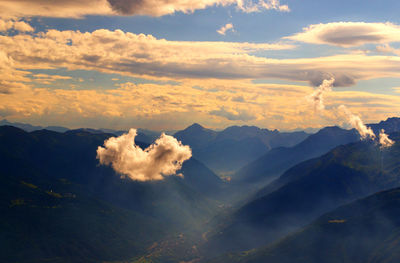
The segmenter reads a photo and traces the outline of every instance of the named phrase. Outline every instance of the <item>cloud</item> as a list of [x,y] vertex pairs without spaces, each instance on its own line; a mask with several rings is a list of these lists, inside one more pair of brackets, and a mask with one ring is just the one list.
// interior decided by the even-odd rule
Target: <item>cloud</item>
[[233,121],[247,121],[256,119],[256,116],[248,111],[243,109],[231,110],[227,110],[223,107],[218,110],[214,110],[209,112],[209,114],[226,118],[227,119]]
[[331,77],[335,78],[334,86],[352,86],[359,80],[400,76],[400,57],[392,56],[373,56],[361,54],[347,54],[313,58],[273,59],[255,56],[254,52],[264,50],[274,50],[291,49],[295,46],[285,44],[218,42],[186,41],[170,41],[163,39],[158,39],[150,35],[126,33],[120,30],[111,31],[103,29],[92,32],[66,31],[51,30],[32,35],[0,36],[0,48],[14,63],[14,69],[41,69],[64,68],[71,70],[82,69],[144,78],[177,80],[190,79],[261,79],[270,78],[309,82],[313,87],[321,84],[323,80]]
[[228,30],[229,32],[229,30],[233,32],[234,32],[234,29],[233,24],[229,23],[223,26],[219,29],[218,28],[217,33],[221,35],[225,35]]
[[390,23],[378,23],[356,22],[333,22],[335,23],[317,24],[311,25],[303,29],[303,32],[285,38],[297,41],[314,44],[325,44],[346,47],[351,47],[360,46],[365,44],[399,42],[400,40],[400,26]]
[[173,137],[163,133],[154,143],[144,150],[135,144],[134,140],[137,134],[136,129],[130,129],[128,134],[124,134],[118,137],[111,137],[104,142],[104,147],[99,146],[97,150],[97,158],[102,165],[111,165],[116,172],[125,176],[133,180],[141,181],[162,180],[167,176],[175,174],[182,166],[183,162],[191,158],[192,155],[190,147],[183,145]]
[[0,17],[8,18],[25,17],[37,16],[52,17],[61,17],[80,18],[86,15],[109,15],[113,14],[111,7],[106,0],[74,0],[64,1],[42,0],[0,0]]
[[358,131],[362,139],[367,139],[367,138],[375,140],[376,136],[370,127],[367,127],[363,122],[360,117],[352,113],[346,106],[342,105],[337,108],[346,115],[345,116],[350,125]]
[[33,77],[34,77],[33,81],[38,83],[45,84],[49,85],[58,80],[68,80],[73,78],[69,76],[56,75],[42,74],[34,74]]
[[[335,111],[338,111],[339,118],[342,118],[343,114],[347,122],[354,128],[358,131],[362,139],[370,139],[375,140],[376,136],[370,127],[367,127],[363,122],[360,117],[354,114],[344,105],[340,105],[338,108],[334,108],[328,111],[333,111],[333,116],[335,116]],[[322,113],[324,113],[324,117],[330,117],[325,111],[324,97],[325,93],[331,92],[333,84],[335,81],[334,77],[330,79],[324,80],[322,84],[309,96],[307,96],[307,100],[314,106],[314,109]]]
[[333,84],[335,81],[334,77],[330,79],[324,80],[322,84],[310,95],[306,98],[314,105],[315,110],[317,110],[321,111],[325,109],[324,99],[324,95],[326,92],[330,92],[332,89]]
[[30,85],[27,84],[32,80],[26,76],[31,72],[24,71],[16,68],[15,62],[12,57],[11,57],[5,52],[0,49],[0,93],[7,94],[12,94],[15,90],[20,89],[26,88]]
[[394,54],[398,56],[400,56],[400,49],[397,49],[392,47],[388,44],[383,44],[385,45],[377,46],[376,48],[378,52],[386,53],[390,53]]
[[287,5],[281,5],[279,0],[74,0],[64,1],[42,0],[0,0],[0,17],[28,17],[33,16],[56,17],[65,17],[80,18],[87,15],[135,15],[162,16],[177,13],[175,12],[192,13],[196,10],[203,9],[214,6],[236,6],[238,10],[245,12],[260,12],[264,10],[275,10],[283,12],[291,11]]
[[381,148],[386,148],[391,147],[394,143],[394,141],[389,138],[387,134],[386,135],[384,129],[381,129],[379,136],[379,143],[381,146]]
[[[142,84],[122,83],[117,86],[103,87],[85,87],[85,83],[72,82],[78,86],[75,90],[59,88],[66,84],[64,79],[56,85],[47,87],[36,87],[32,82],[29,87],[13,87],[8,94],[0,94],[0,108],[9,113],[8,119],[20,122],[34,122],[43,126],[59,124],[61,118],[64,126],[75,128],[79,127],[128,129],[134,122],[137,126],[152,129],[178,130],[190,125],[195,120],[202,123],[208,127],[222,128],[233,124],[227,117],[209,114],[213,111],[220,111],[222,106],[226,112],[236,115],[245,112],[254,117],[252,120],[235,120],[234,123],[281,129],[289,129],[313,127],[318,128],[338,123],[338,118],[335,111],[326,118],[325,114],[317,114],[304,97],[316,91],[310,86],[274,84],[256,84],[249,80],[185,80],[177,84],[153,83]],[[326,94],[324,103],[327,109],[334,109],[344,104],[355,114],[361,117],[365,122],[370,123],[385,119],[389,116],[397,116],[400,106],[400,96],[359,91],[344,91],[338,88]],[[238,95],[244,97],[244,102],[239,103],[234,100]],[[195,89],[191,87],[200,85],[203,89]],[[277,115],[284,116],[283,120],[276,119]],[[229,116],[233,119],[238,117]]]
[[34,28],[30,25],[27,23],[23,21],[17,21],[9,19],[7,20],[0,19],[0,32],[5,32],[13,29],[14,30],[21,32],[33,32],[34,30]]

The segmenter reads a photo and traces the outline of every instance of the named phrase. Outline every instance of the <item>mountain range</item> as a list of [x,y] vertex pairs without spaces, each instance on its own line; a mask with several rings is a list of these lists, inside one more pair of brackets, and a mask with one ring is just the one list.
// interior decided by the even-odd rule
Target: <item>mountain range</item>
[[[206,247],[209,250],[214,249],[218,251],[240,250],[249,249],[274,241],[299,228],[310,222],[317,217],[339,206],[378,191],[400,186],[400,145],[396,144],[388,149],[382,150],[375,142],[367,141],[360,142],[339,146],[326,154],[320,157],[303,162],[286,171],[282,176],[265,189],[260,190],[265,194],[258,194],[260,197],[254,199],[242,206],[229,217],[224,219],[223,225],[209,235]],[[400,134],[396,133],[390,135],[396,141],[400,141]]]
[[193,151],[193,156],[204,163],[214,171],[221,175],[228,175],[233,173],[238,169],[261,156],[274,147],[285,146],[291,146],[300,142],[306,138],[308,134],[304,132],[294,132],[282,133],[276,130],[261,129],[254,126],[232,126],[220,131],[216,131],[205,128],[198,124],[194,124],[185,129],[177,132],[173,135],[185,144],[190,145]]
[[[42,129],[30,131],[6,125],[0,125],[0,177],[2,181],[0,188],[0,244],[4,249],[0,256],[0,262],[111,262],[115,263],[174,262],[329,262],[375,262],[394,263],[399,259],[398,246],[400,187],[400,132],[400,118],[390,118],[377,124],[368,124],[376,132],[385,129],[396,143],[391,147],[381,148],[377,141],[361,140],[358,132],[337,127],[326,127],[314,134],[298,133],[283,133],[247,126],[233,126],[221,131],[214,131],[195,124],[175,134],[177,138],[192,147],[193,157],[184,163],[180,172],[184,177],[170,176],[160,181],[139,182],[123,178],[108,166],[100,166],[95,151],[109,137],[121,135],[124,131],[85,129],[54,131]],[[135,143],[144,150],[160,135],[156,131],[135,137]],[[223,180],[225,174],[230,174],[231,180]]]
[[321,216],[311,223],[300,230],[273,244],[246,252],[227,254],[209,261],[209,263],[227,262],[238,263],[258,263],[262,262],[275,263],[321,263],[363,263],[367,262],[380,263],[395,263],[400,261],[399,243],[400,239],[400,188],[396,188],[374,194],[365,198],[349,203]]
[[[120,178],[110,167],[99,166],[96,157],[96,148],[112,135],[103,133],[92,133],[80,130],[69,131],[62,133],[45,130],[34,131],[29,133],[11,126],[1,126],[0,131],[0,176],[2,180],[1,191],[1,224],[3,228],[0,238],[0,242],[6,250],[1,256],[3,261],[40,262],[47,260],[53,262],[95,262],[135,257],[156,242],[187,229],[193,231],[206,220],[218,211],[218,202],[214,199],[223,183],[214,173],[194,158],[184,164],[181,171],[185,177],[170,177],[163,181],[145,182],[138,182]],[[143,143],[138,143],[142,147],[148,147]]]

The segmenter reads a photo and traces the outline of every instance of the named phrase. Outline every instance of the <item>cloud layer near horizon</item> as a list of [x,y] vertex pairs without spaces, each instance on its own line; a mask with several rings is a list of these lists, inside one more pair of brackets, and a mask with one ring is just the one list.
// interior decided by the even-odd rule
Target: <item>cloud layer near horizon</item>
[[[99,146],[97,150],[97,158],[102,165],[111,165],[116,172],[136,181],[142,181],[163,180],[165,176],[174,175],[182,166],[183,162],[191,158],[192,154],[190,147],[183,145],[173,137],[163,133],[154,143],[144,150],[135,144],[134,140],[137,134],[136,129],[130,129],[129,132],[118,137],[111,137],[104,142],[104,147]],[[179,176],[184,176],[180,174]]]
[[259,12],[265,10],[275,10],[285,12],[291,11],[287,5],[281,5],[279,0],[75,0],[63,1],[41,0],[0,0],[0,17],[29,17],[33,16],[56,17],[65,17],[80,18],[87,15],[137,15],[160,16],[172,14],[176,12],[191,13],[197,10],[213,6],[229,6],[234,5],[239,10],[245,12]]

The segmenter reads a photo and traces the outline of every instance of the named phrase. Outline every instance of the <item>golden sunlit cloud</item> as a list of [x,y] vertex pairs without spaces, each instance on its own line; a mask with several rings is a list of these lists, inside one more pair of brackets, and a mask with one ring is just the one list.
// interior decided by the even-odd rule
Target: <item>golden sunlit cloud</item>
[[81,18],[87,15],[137,15],[160,16],[172,14],[177,12],[190,13],[200,9],[204,9],[213,6],[236,6],[238,10],[245,12],[259,12],[265,10],[275,10],[283,12],[291,11],[287,5],[281,5],[279,0],[139,0],[74,0],[64,1],[42,0],[0,0],[0,17],[10,18],[21,17],[41,16],[48,17],[62,17]]
[[218,28],[217,33],[221,35],[225,35],[227,31],[231,31],[234,32],[234,29],[233,24],[229,23],[223,26],[219,29]]
[[[219,42],[183,41],[170,41],[163,39],[158,39],[150,35],[126,33],[120,30],[112,31],[101,29],[93,32],[65,31],[51,30],[33,35],[20,34],[12,36],[0,36],[0,47],[2,59],[7,60],[5,64],[10,74],[18,75],[24,77],[22,70],[63,68],[70,70],[82,69],[144,78],[178,80],[191,79],[258,79],[273,78],[308,82],[315,86],[320,85],[324,79],[334,77],[335,81],[334,86],[349,86],[360,80],[387,77],[399,77],[400,57],[392,56],[368,56],[364,54],[349,54],[310,58],[284,59],[271,59],[251,54],[256,51],[291,49],[294,46],[283,44]],[[5,78],[9,80],[18,81],[14,78]]]
[[[62,118],[64,124],[73,127],[108,127],[121,128],[138,127],[180,129],[192,123],[193,119],[209,127],[220,128],[235,124],[257,125],[263,127],[283,129],[314,127],[322,127],[326,125],[332,125],[338,119],[335,115],[330,119],[325,116],[316,115],[313,108],[307,100],[307,96],[313,92],[313,88],[305,86],[269,84],[254,84],[249,81],[229,80],[209,80],[199,81],[192,80],[176,85],[152,84],[140,84],[126,83],[117,88],[105,90],[73,90],[25,87],[17,89],[11,94],[0,94],[0,116],[17,120],[45,121],[50,124],[55,123]],[[367,122],[373,121],[385,118],[389,115],[399,114],[400,102],[400,96],[376,94],[358,91],[332,91],[325,97],[325,106],[329,109],[344,104],[354,113],[359,115]],[[172,124],[170,120],[175,120]]]
[[0,32],[4,32],[6,31],[13,30],[21,32],[33,32],[34,30],[34,28],[30,25],[27,23],[23,21],[14,20],[10,19],[8,20],[4,20],[0,19]]
[[[316,116],[305,97],[313,92],[312,86],[319,86],[324,79],[335,79],[333,86],[350,86],[361,80],[389,77],[399,77],[400,57],[371,55],[361,52],[356,52],[322,57],[274,59],[259,55],[270,50],[294,50],[296,46],[285,43],[267,43],[188,41],[171,41],[148,35],[102,29],[90,32],[51,30],[35,33],[31,31],[0,35],[0,116],[18,120],[44,120],[48,123],[62,118],[66,125],[73,127],[132,127],[132,123],[137,123],[137,127],[141,126],[157,128],[182,128],[195,120],[209,126],[217,128],[233,124],[252,124],[264,127],[288,129],[331,125],[337,118]],[[384,118],[388,115],[398,114],[400,96],[375,94],[359,91],[355,92],[335,90],[326,95],[326,107],[337,107],[343,103],[368,122]],[[45,74],[34,71],[46,69],[79,70],[85,70],[158,80],[173,80],[168,84],[132,84],[112,75],[113,86],[102,89],[85,89],[86,81],[79,77],[71,83],[72,77],[61,74]],[[255,84],[250,80],[279,79],[306,83],[307,85]],[[13,30],[18,20],[0,20],[8,23],[4,30]],[[165,121],[172,118],[178,120],[173,124]],[[362,116],[363,111],[368,112],[368,116]]]

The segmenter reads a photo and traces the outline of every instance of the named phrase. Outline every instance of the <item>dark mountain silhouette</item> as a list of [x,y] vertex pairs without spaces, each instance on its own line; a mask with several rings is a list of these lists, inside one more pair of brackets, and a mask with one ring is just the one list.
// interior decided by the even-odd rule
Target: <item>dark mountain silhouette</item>
[[[256,184],[259,184],[265,181],[269,181],[273,178],[280,175],[289,168],[303,161],[317,157],[340,145],[358,141],[360,138],[358,132],[354,130],[346,130],[335,126],[333,127],[327,127],[322,129],[316,133],[311,135],[300,143],[292,147],[282,147],[273,149],[261,157],[240,169],[236,174],[232,176],[233,180]],[[381,129],[385,129],[386,133],[391,133],[400,131],[400,118],[393,117],[386,120],[387,121],[382,121],[377,124],[368,124],[374,131],[378,135]],[[261,191],[257,196],[264,193],[270,192],[272,186],[270,186],[266,189]]]
[[209,262],[256,263],[262,262],[275,263],[321,263],[354,263],[377,262],[393,263],[400,262],[399,244],[400,240],[400,187],[391,190],[380,192],[338,208],[320,217],[312,223],[296,233],[290,235],[277,243],[245,253],[231,254],[223,256]]
[[[59,133],[46,130],[40,130],[29,133],[15,127],[1,126],[0,131],[0,176],[2,180],[1,193],[1,220],[2,232],[0,236],[0,242],[8,253],[2,253],[1,257],[7,262],[15,260],[19,262],[41,262],[45,260],[56,262],[95,262],[122,259],[139,255],[153,243],[171,234],[188,229],[194,230],[216,212],[218,203],[212,199],[219,193],[222,181],[200,162],[193,159],[185,163],[180,172],[184,173],[184,178],[172,176],[163,181],[147,182],[138,182],[120,178],[110,167],[100,166],[96,157],[96,150],[111,134],[95,133],[79,130],[75,130]],[[149,144],[137,143],[144,148]]]
[[5,119],[4,119],[0,121],[0,126],[13,126],[24,130],[30,132],[34,131],[39,130],[45,129],[58,132],[65,132],[69,130],[69,129],[64,127],[58,126],[49,126],[45,127],[39,126],[35,126],[30,124],[15,122],[10,122]]
[[[242,207],[229,218],[225,218],[225,225],[219,228],[209,236],[209,243],[205,246],[209,249],[222,250],[241,250],[253,248],[273,241],[303,226],[322,214],[346,203],[379,191],[400,185],[400,163],[398,162],[400,154],[400,145],[397,143],[389,149],[381,150],[374,142],[362,141],[338,147],[321,157],[304,162],[295,166],[282,175],[282,183],[274,188],[271,192],[252,201]],[[399,133],[391,135],[396,141],[400,140]]]
[[391,117],[383,121],[378,122],[380,123],[374,124],[368,124],[367,126],[371,127],[375,134],[379,134],[380,130],[383,129],[384,129],[386,133],[391,133],[395,132],[400,131],[400,118],[396,117]]
[[261,157],[245,166],[236,173],[232,178],[236,180],[256,183],[261,182],[272,177],[277,177],[289,168],[301,162],[321,155],[325,153],[339,145],[345,144],[359,140],[359,134],[354,130],[346,130],[335,126],[336,127],[325,127],[315,134],[313,134],[300,143],[292,147],[281,147],[273,149]]

